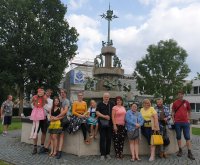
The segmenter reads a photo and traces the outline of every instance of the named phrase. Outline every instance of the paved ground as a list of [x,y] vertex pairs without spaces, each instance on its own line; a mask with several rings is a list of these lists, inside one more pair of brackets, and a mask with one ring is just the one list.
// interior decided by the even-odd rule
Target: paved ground
[[[142,156],[142,161],[140,162],[130,162],[130,156],[127,155],[123,160],[118,160],[114,158],[110,160],[101,161],[99,160],[99,156],[92,156],[78,157],[74,155],[68,154],[64,154],[62,158],[58,160],[54,158],[49,158],[47,154],[39,155],[40,154],[35,155],[31,155],[32,147],[33,149],[32,145],[25,144],[20,142],[20,131],[11,131],[7,137],[0,136],[0,159],[11,163],[17,165],[38,165],[42,164],[47,165],[132,165],[130,164],[139,165],[146,165],[144,164],[152,165],[150,164],[159,165],[199,165],[200,163],[200,136],[193,136],[192,138],[193,152],[196,159],[195,161],[192,161],[185,157],[178,158],[174,153],[174,155],[170,155],[168,159],[163,159],[155,158],[157,159],[153,162],[148,162],[148,157],[146,156]],[[184,149],[184,155],[187,155],[186,149]]]

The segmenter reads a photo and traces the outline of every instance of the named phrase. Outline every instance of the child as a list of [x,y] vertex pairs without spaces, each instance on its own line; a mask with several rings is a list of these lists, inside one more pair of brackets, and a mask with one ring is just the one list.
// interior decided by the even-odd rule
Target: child
[[[140,112],[137,112],[137,106],[136,104],[132,104],[131,109],[127,111],[125,118],[126,123],[126,127],[129,141],[131,153],[132,155],[131,161],[135,161],[136,160],[140,161],[141,159],[140,160],[138,153],[139,155],[139,128],[143,125],[144,121]],[[132,133],[136,130],[138,131],[137,135],[133,135],[136,133]]]
[[93,139],[93,136],[95,140],[97,135],[98,129],[98,124],[97,119],[98,117],[96,115],[96,104],[95,100],[91,100],[90,102],[90,106],[88,110],[89,115],[88,113],[89,118],[87,120],[87,124],[89,125],[90,139]]
[[33,122],[30,138],[31,139],[36,139],[37,135],[37,133],[39,126],[39,122],[40,120],[44,120],[45,118],[44,106],[47,102],[46,96],[44,94],[44,90],[40,88],[36,91],[38,92],[37,95],[34,95],[32,101],[33,105],[33,109],[30,117],[30,120],[34,121]]
[[53,101],[53,106],[51,112],[50,121],[49,130],[51,142],[50,141],[51,147],[51,151],[49,155],[50,156],[54,157],[55,156],[56,156],[57,151],[58,137],[57,137],[62,131],[61,123],[60,119],[57,118],[58,115],[61,114],[60,101],[58,97],[55,97]]

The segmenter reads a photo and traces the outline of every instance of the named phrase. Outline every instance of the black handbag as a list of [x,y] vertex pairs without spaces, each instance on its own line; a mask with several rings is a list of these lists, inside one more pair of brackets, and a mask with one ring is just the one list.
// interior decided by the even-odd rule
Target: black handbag
[[[134,140],[138,138],[139,138],[139,128],[135,128],[135,129],[127,132],[127,137],[128,135],[129,140]],[[136,115],[137,119],[136,120],[138,123],[138,112]]]
[[133,130],[127,132],[128,138],[130,140],[134,140],[138,138],[139,138],[139,128],[137,128]]
[[[106,128],[112,126],[110,124],[110,120],[103,119],[99,119],[100,126],[103,128]],[[110,103],[109,105],[109,116],[111,112],[110,111],[111,111],[110,108]]]
[[66,114],[63,119],[61,121],[61,126],[63,127],[69,124],[70,122],[70,120]]
[[162,145],[167,146],[170,144],[170,141],[166,128],[163,133],[163,138],[164,144]]
[[109,120],[101,119],[99,120],[101,127],[105,128],[106,127],[110,127],[110,123]]

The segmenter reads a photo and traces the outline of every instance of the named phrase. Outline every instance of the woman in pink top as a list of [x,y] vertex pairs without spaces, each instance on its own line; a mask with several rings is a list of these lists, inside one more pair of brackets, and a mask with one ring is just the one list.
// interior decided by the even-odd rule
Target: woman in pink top
[[126,132],[125,127],[125,117],[126,111],[123,105],[123,102],[122,97],[118,96],[116,98],[116,107],[115,105],[112,109],[112,113],[113,131],[113,138],[114,146],[116,157],[122,159],[123,157],[123,149]]

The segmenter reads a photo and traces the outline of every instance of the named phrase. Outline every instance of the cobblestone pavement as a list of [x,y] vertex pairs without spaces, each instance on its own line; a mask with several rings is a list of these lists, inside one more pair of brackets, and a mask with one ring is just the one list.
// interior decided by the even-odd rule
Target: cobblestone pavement
[[146,165],[144,164],[152,165],[150,164],[159,165],[200,165],[200,136],[192,136],[192,141],[193,153],[196,159],[195,161],[192,161],[187,158],[187,152],[185,147],[184,152],[184,156],[180,158],[175,155],[176,154],[171,155],[166,159],[162,159],[158,158],[153,162],[148,162],[148,157],[146,156],[141,156],[142,161],[140,162],[130,162],[130,156],[127,155],[123,160],[118,160],[114,158],[110,160],[101,161],[98,156],[83,156],[79,157],[74,155],[68,154],[63,154],[62,158],[58,160],[54,158],[50,158],[47,154],[38,155],[40,154],[32,155],[31,156],[31,152],[33,148],[33,146],[28,144],[22,143],[20,141],[20,131],[11,131],[7,137],[0,136],[0,159],[11,163],[17,165],[52,165],[133,165],[131,164],[138,165]]

